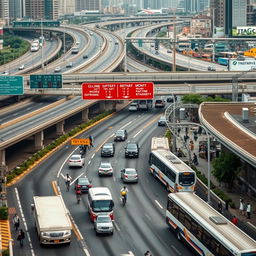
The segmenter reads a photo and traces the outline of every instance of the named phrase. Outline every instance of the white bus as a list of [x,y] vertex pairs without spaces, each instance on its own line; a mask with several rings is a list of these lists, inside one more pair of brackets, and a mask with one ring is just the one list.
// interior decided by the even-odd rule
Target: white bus
[[256,256],[256,242],[207,203],[193,193],[176,193],[168,195],[168,201],[166,213],[166,222],[176,234],[176,235],[179,240],[183,240],[199,255],[216,256]]
[[175,155],[168,150],[162,149],[158,149],[156,150],[152,150],[149,157],[150,171],[154,177],[157,177],[166,187],[170,192],[193,192],[195,189],[196,179],[196,175],[195,171],[188,166]]
[[95,188],[90,188],[88,192],[88,210],[91,221],[94,222],[96,219],[97,215],[102,214],[102,213],[109,214],[110,217],[113,221],[113,210],[114,204],[110,190],[106,187],[93,187]]
[[151,151],[156,150],[163,149],[168,151],[169,150],[170,150],[168,138],[166,137],[152,137],[151,144]]

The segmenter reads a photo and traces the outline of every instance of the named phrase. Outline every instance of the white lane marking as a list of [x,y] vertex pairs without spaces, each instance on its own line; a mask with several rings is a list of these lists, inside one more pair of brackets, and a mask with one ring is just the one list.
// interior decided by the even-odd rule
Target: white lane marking
[[131,121],[129,122],[120,128],[121,129],[122,129],[131,124],[133,121]]
[[91,158],[92,160],[95,155],[95,153],[93,153],[93,156],[92,154]]
[[65,178],[65,177],[63,173],[61,173],[61,175],[63,178],[64,180]]
[[57,174],[57,178],[59,178],[61,172],[63,168],[63,167],[68,160],[74,152],[78,147],[76,147],[67,157],[63,162]]
[[180,251],[176,249],[174,245],[171,245],[172,249],[179,255],[182,255]]
[[88,162],[88,166],[91,162],[91,161],[90,159]]
[[134,256],[136,256],[131,252],[133,251],[128,251],[129,255]]
[[70,184],[71,185],[79,178],[85,173],[83,172],[73,180]]
[[154,200],[157,205],[162,209],[163,209],[163,208],[160,203],[156,200]]
[[110,137],[110,138],[114,136],[115,134],[114,133],[108,137]]
[[140,131],[136,133],[133,137],[134,138],[142,132],[144,130],[140,130]]
[[114,175],[113,179],[115,183],[116,181],[116,177]]
[[150,222],[152,220],[151,217],[147,214],[144,215],[149,219]]
[[113,224],[118,231],[120,231],[120,229],[116,222],[114,221],[113,220]]
[[24,216],[23,209],[22,209],[19,195],[18,190],[17,188],[13,189],[15,190],[15,192],[18,204],[19,209],[22,219],[22,220],[24,224],[26,235],[28,239],[29,243],[29,245],[31,253],[32,256],[36,256],[35,255],[33,247],[30,236],[30,233],[29,235],[27,224]]

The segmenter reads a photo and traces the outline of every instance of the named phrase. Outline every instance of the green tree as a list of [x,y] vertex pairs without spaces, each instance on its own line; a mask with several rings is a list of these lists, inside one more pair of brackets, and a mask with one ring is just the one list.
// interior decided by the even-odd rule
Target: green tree
[[240,165],[241,165],[240,160],[234,153],[230,152],[222,152],[218,158],[214,159],[212,164],[213,168],[212,173],[216,179],[220,182],[223,182],[229,185],[230,190],[233,186],[234,181],[238,174]]
[[230,100],[222,98],[219,96],[212,97],[208,96],[208,97],[200,95],[201,94],[187,94],[189,95],[184,95],[182,98],[182,102],[186,104],[188,103],[201,104],[203,102],[226,102],[230,101]]

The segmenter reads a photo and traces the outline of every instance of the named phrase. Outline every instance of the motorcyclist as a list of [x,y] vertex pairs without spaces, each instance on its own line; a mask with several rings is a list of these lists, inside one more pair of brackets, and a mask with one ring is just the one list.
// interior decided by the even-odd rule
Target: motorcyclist
[[126,186],[124,186],[121,190],[120,192],[123,200],[124,200],[124,203],[126,203],[127,199],[128,188],[127,190]]
[[77,203],[79,204],[81,200],[81,198],[82,192],[80,187],[79,185],[76,189],[76,193]]

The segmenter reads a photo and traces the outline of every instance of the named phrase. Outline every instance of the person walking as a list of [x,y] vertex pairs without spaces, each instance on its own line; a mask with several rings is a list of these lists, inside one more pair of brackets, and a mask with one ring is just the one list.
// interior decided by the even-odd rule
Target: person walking
[[222,214],[222,205],[221,201],[218,201],[218,212]]
[[239,209],[239,214],[242,215],[243,215],[244,205],[243,197],[242,199],[240,196]]
[[193,155],[193,160],[192,161],[195,166],[199,165],[198,164],[198,159],[196,154],[194,152]]
[[16,231],[17,231],[20,225],[20,220],[18,215],[16,214],[15,214],[12,219],[12,221]]
[[93,144],[93,136],[91,135],[89,135],[90,144],[90,148],[91,147],[95,146]]
[[246,213],[247,217],[247,219],[250,219],[251,215],[251,204],[249,203],[247,203]]
[[23,247],[23,241],[25,237],[25,234],[23,230],[21,229],[20,228],[19,233],[17,239],[20,243],[20,247]]

